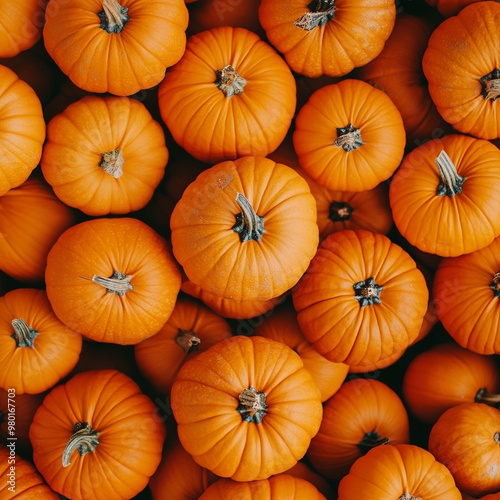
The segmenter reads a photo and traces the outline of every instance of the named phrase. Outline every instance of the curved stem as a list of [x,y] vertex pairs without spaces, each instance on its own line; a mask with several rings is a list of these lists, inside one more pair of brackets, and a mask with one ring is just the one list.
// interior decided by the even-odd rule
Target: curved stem
[[255,211],[247,198],[242,193],[237,193],[236,200],[241,212],[235,215],[236,221],[235,225],[231,228],[239,235],[241,243],[249,240],[253,240],[258,242],[261,241],[262,237],[265,232],[264,223],[264,217],[259,216]]
[[129,21],[128,8],[120,5],[117,0],[102,0],[103,11],[99,12],[98,15],[101,21],[100,27],[111,34],[121,32],[125,24]]
[[196,351],[201,343],[201,338],[197,337],[195,333],[189,330],[183,330],[179,329],[177,334],[175,338],[177,345],[179,345],[186,354],[191,352]]
[[389,443],[389,438],[380,436],[376,430],[368,432],[364,435],[362,440],[356,445],[364,455],[373,448],[377,446]]
[[81,457],[88,452],[93,452],[99,443],[98,437],[99,433],[93,429],[87,422],[78,422],[74,424],[73,434],[64,448],[62,458],[62,463],[63,467],[69,466],[71,457],[74,451],[78,451]]
[[342,202],[332,201],[329,206],[329,214],[328,216],[331,221],[336,222],[348,220],[350,219],[354,210],[350,204],[346,202]]
[[498,68],[494,68],[492,72],[480,78],[479,80],[482,86],[482,94],[485,100],[490,100],[495,101],[500,95],[500,71]]
[[336,8],[335,4],[335,0],[312,0],[308,6],[309,12],[304,13],[301,17],[294,22],[294,26],[307,31],[310,31],[315,28],[324,26],[329,20],[333,19]]
[[216,75],[217,77],[215,83],[217,86],[223,93],[227,97],[231,97],[231,96],[243,93],[244,86],[246,85],[246,79],[240,76],[237,72],[231,65],[226,65],[222,70],[216,70]]
[[351,124],[350,124],[345,127],[341,128],[337,128],[337,138],[334,142],[334,145],[339,148],[343,148],[347,152],[357,149],[364,144],[362,139],[360,130],[356,128]]
[[383,287],[375,283],[374,277],[371,277],[367,279],[354,284],[353,286],[355,293],[355,297],[359,302],[361,307],[374,304],[381,304],[380,294],[383,289]]
[[243,420],[247,422],[260,423],[267,411],[266,396],[264,393],[258,391],[253,387],[249,387],[248,389],[244,389],[239,396],[239,403],[237,410],[241,415]]
[[438,168],[441,180],[440,184],[438,185],[436,195],[441,196],[447,195],[451,197],[462,192],[462,186],[466,179],[458,174],[456,167],[446,152],[443,149],[435,160],[435,161]]
[[96,275],[92,276],[92,281],[106,288],[106,292],[113,293],[124,296],[126,292],[135,289],[131,283],[132,275],[125,275],[117,271],[114,271],[112,277],[107,278]]
[[495,298],[500,298],[500,271],[499,271],[497,272],[496,272],[492,279],[492,281],[490,285],[490,289],[493,290]]
[[34,340],[37,336],[38,332],[32,328],[23,320],[18,318],[14,318],[11,323],[14,329],[14,333],[11,337],[15,340],[17,347],[26,347],[33,348],[34,344]]
[[500,394],[489,394],[486,388],[482,388],[476,393],[475,398],[475,402],[487,404],[494,406],[500,405]]
[[116,179],[120,178],[123,173],[123,168],[124,160],[123,155],[121,149],[117,149],[107,152],[101,153],[102,160],[99,164],[100,168],[101,166],[105,172],[110,174]]

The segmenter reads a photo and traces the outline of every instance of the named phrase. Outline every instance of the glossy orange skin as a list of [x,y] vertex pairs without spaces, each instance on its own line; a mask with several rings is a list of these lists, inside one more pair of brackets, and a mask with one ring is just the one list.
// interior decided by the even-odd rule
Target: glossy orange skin
[[[162,118],[177,144],[198,160],[211,164],[244,156],[253,155],[265,156],[278,147],[291,125],[296,106],[296,82],[289,67],[270,45],[253,32],[245,29],[225,26],[206,30],[191,36],[188,40],[186,50],[181,60],[167,72],[159,87],[158,94],[159,107]],[[216,72],[221,70],[230,64],[246,82],[241,93],[228,97],[216,86]]]
[[416,498],[438,498],[442,500],[461,500],[462,496],[449,470],[442,464],[437,461],[431,453],[423,448],[410,444],[378,446],[356,461],[350,471],[339,483],[338,500],[359,500],[359,498],[383,499],[392,498],[404,498],[402,494],[408,494]]
[[[90,498],[103,499],[125,499],[132,498],[144,489],[160,462],[166,432],[164,424],[156,413],[156,407],[133,380],[116,370],[94,370],[76,375],[65,383],[54,388],[46,397],[41,407],[37,410],[30,431],[30,438],[34,448],[33,458],[35,465],[50,486],[61,495],[77,500]],[[76,449],[70,458],[70,464],[64,468],[62,464],[62,453],[72,434],[76,422],[86,422],[98,433],[99,445],[82,456]]]
[[[122,344],[134,344],[158,332],[172,312],[180,289],[181,278],[179,269],[165,240],[156,232],[140,220],[128,217],[90,219],[71,227],[62,234],[49,252],[45,276],[47,294],[57,316],[66,324],[92,340]],[[121,296],[117,293],[110,292],[103,286],[91,280],[95,276],[110,278],[115,272],[130,276],[130,283],[133,288]]]
[[[222,477],[232,478],[237,481],[251,481],[264,479],[287,470],[304,456],[312,438],[318,431],[322,416],[322,407],[319,389],[298,355],[289,347],[279,342],[257,336],[248,337],[239,335],[222,341],[184,364],[171,390],[171,406],[177,425],[179,438],[184,448],[192,455],[196,462]],[[246,422],[237,410],[240,394],[251,387],[266,395],[267,411],[260,422]]]
[[188,23],[188,12],[184,0],[120,0],[118,4],[128,9],[129,20],[120,33],[110,33],[100,27],[101,21],[98,14],[103,11],[102,0],[93,0],[89,2],[68,2],[64,0],[49,0],[45,14],[45,24],[43,30],[43,37],[46,50],[62,71],[79,87],[87,91],[100,93],[107,92],[120,96],[129,96],[141,90],[153,87],[163,79],[166,68],[175,64],[184,53],[186,41],[185,31]]

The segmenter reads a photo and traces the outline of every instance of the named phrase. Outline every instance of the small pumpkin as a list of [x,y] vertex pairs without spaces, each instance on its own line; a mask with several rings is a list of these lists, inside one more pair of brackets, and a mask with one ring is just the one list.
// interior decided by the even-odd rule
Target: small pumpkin
[[75,375],[65,383],[51,390],[35,414],[30,430],[30,437],[33,447],[33,459],[36,467],[53,490],[66,497],[78,500],[89,499],[131,499],[143,490],[160,463],[165,434],[165,426],[155,413],[155,406],[132,379],[116,370],[95,370]]
[[55,314],[44,290],[28,288],[17,288],[0,297],[0,385],[5,391],[13,387],[19,395],[25,393],[34,394],[41,393],[51,388],[70,372],[77,363],[82,347],[82,338],[79,333],[67,327]]
[[45,276],[47,294],[55,313],[66,325],[92,340],[126,345],[134,344],[158,332],[168,319],[174,307],[181,284],[180,271],[164,239],[142,221],[129,217],[91,219],[72,226],[61,235],[48,254]]
[[313,93],[307,102],[299,111],[296,117],[293,135],[293,145],[300,164],[307,174],[320,184],[331,190],[342,191],[362,191],[372,189],[390,177],[398,167],[404,155],[406,135],[404,126],[400,112],[386,93],[361,80],[349,78],[334,84],[324,86]]
[[183,0],[98,0],[91,2],[68,2],[64,0],[50,0],[46,6],[43,38],[46,50],[59,67],[78,87],[89,92],[108,93],[120,96],[129,96],[143,89],[154,87],[163,79],[166,68],[175,64],[181,57],[185,49],[188,12]]
[[433,425],[430,432],[428,442],[428,448],[438,461],[445,465],[451,472],[459,489],[474,497],[478,497],[500,491],[500,470],[498,466],[500,462],[500,410],[482,403],[464,402],[446,410]]
[[257,336],[237,335],[221,341],[185,363],[179,373],[171,391],[171,407],[177,424],[178,436],[183,446],[196,462],[221,477],[231,478],[237,481],[252,481],[266,478],[286,471],[305,455],[311,439],[318,431],[322,416],[322,407],[319,389],[297,353],[283,343]]
[[428,5],[432,7],[444,18],[446,18],[457,15],[463,8],[470,4],[477,2],[482,0],[425,0]]
[[295,465],[282,474],[285,474],[304,479],[314,485],[328,500],[336,500],[336,493],[332,484],[323,476],[318,473],[307,464],[305,459],[298,461]]

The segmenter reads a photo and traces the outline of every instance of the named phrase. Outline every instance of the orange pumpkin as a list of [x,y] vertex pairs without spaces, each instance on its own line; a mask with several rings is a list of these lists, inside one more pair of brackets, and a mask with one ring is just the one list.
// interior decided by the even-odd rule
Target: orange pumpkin
[[33,176],[17,187],[11,189],[0,198],[0,265],[0,269],[13,278],[20,282],[41,283],[44,277],[47,255],[59,236],[67,229],[76,223],[76,217],[72,209],[59,200],[44,180]]
[[127,97],[112,97],[87,96],[70,105],[60,114],[51,119],[47,128],[47,138],[41,160],[41,167],[44,177],[54,190],[55,194],[66,204],[92,216],[100,216],[110,214],[126,214],[143,208],[150,200],[163,177],[169,154],[161,125],[154,120],[144,104],[135,99]]
[[175,66],[168,70],[159,88],[158,97],[161,116],[176,143],[197,159],[211,164],[227,160],[232,160],[242,156],[254,155],[265,156],[278,147],[290,127],[296,106],[296,84],[290,69],[276,51],[253,32],[245,29],[225,26],[202,31],[190,37],[183,57]]
[[231,328],[227,321],[200,302],[188,297],[182,296],[177,300],[174,308],[168,320],[156,334],[135,345],[134,350],[135,361],[141,374],[160,395],[168,395],[179,370],[186,360],[206,350],[219,341],[232,335]]
[[308,269],[292,293],[293,304],[298,314],[297,319],[306,339],[327,359],[369,369],[372,365],[403,351],[418,336],[427,307],[429,294],[424,276],[408,253],[384,235],[364,230],[345,230],[329,235],[321,244]]
[[319,389],[298,355],[289,347],[280,342],[257,336],[248,337],[239,335],[219,342],[206,351],[186,362],[181,369],[171,391],[171,406],[177,425],[179,439],[186,451],[192,455],[196,462],[222,477],[227,477],[239,481],[251,481],[264,479],[287,470],[304,456],[312,438],[318,431],[322,416],[322,407]]
[[185,31],[188,23],[188,12],[184,0],[94,0],[90,2],[69,2],[65,0],[50,0],[46,8],[43,35],[46,50],[61,70],[79,87],[90,92],[106,92],[121,96],[129,96],[143,89],[154,87],[163,79],[166,68],[175,64],[181,57],[185,49],[186,39]]
[[315,471],[307,464],[305,460],[299,460],[295,465],[282,474],[285,474],[304,479],[314,485],[328,500],[336,500],[336,493],[332,484],[324,477]]
[[296,116],[293,143],[300,165],[310,177],[329,189],[339,191],[362,191],[372,189],[390,177],[398,167],[404,154],[406,135],[400,112],[386,93],[361,80],[345,79],[338,83],[325,86],[314,92]]
[[92,340],[122,344],[134,344],[158,332],[168,319],[175,305],[181,282],[180,272],[165,240],[139,219],[125,218],[100,218],[88,220],[72,226],[62,234],[49,252],[45,276],[47,294],[55,313],[66,325]]
[[394,26],[396,15],[395,3],[391,0],[346,0],[342,1],[328,0],[292,0],[285,3],[279,0],[262,0],[258,12],[260,21],[271,44],[284,55],[285,59],[294,72],[310,77],[345,75],[356,67],[366,64],[380,53]]
[[170,222],[173,253],[190,281],[199,286],[205,292],[238,301],[268,300],[279,296],[291,289],[301,277],[315,253],[319,238],[316,220],[316,206],[306,181],[291,168],[263,157],[248,156],[232,161],[221,162],[205,170],[186,189],[173,211]]
[[37,166],[40,160],[46,132],[46,128],[40,100],[31,86],[19,78],[15,72],[6,66],[0,65],[0,122],[1,126],[0,141],[0,147],[3,152],[0,159],[0,196],[4,195],[9,190],[20,185],[25,182],[31,173]]
[[482,0],[425,0],[427,4],[436,9],[442,17],[446,18],[457,15],[463,8],[470,4],[477,2]]
[[95,370],[76,375],[65,383],[51,390],[36,413],[30,431],[35,465],[52,489],[64,496],[75,500],[94,499],[130,499],[142,491],[159,465],[165,436],[165,427],[155,412],[155,406],[132,379],[115,370]]
[[0,297],[0,387],[6,390],[14,388],[17,394],[29,393],[34,394],[41,393],[52,387],[70,372],[77,363],[82,347],[82,338],[80,334],[70,329],[57,318],[53,311],[45,291],[28,288],[17,288]]
[[451,134],[427,142],[408,153],[390,183],[389,197],[395,225],[403,237],[412,245],[422,251],[445,257],[462,255],[486,246],[500,233],[500,219],[496,216],[500,209],[500,201],[496,195],[496,183],[500,181],[500,172],[498,165],[500,158],[500,150],[490,142],[478,139],[462,134]]

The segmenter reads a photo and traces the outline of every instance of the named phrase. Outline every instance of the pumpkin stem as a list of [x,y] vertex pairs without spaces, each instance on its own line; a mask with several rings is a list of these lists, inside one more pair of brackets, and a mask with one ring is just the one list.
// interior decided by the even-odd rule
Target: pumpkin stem
[[488,74],[480,78],[479,80],[482,86],[482,94],[485,100],[489,99],[493,101],[497,99],[500,95],[500,71],[498,68],[494,68],[494,70]]
[[500,405],[500,394],[489,394],[486,388],[482,388],[476,393],[475,398],[475,402],[487,404],[494,406]]
[[384,437],[380,436],[376,430],[371,431],[366,433],[363,437],[361,441],[357,443],[357,446],[364,455],[373,448],[377,446],[389,443],[390,439],[388,437]]
[[294,25],[299,28],[310,31],[319,26],[320,27],[324,26],[329,20],[333,19],[336,8],[335,4],[335,0],[312,0],[308,5],[309,12],[304,13],[301,17],[294,22]]
[[362,140],[360,130],[356,128],[350,123],[347,127],[341,128],[337,128],[337,138],[334,142],[334,145],[339,148],[343,148],[347,153],[358,148],[364,144]]
[[34,344],[34,340],[37,336],[38,332],[29,326],[27,324],[24,320],[18,318],[14,318],[11,323],[14,329],[14,332],[11,337],[15,340],[17,347],[26,347],[33,348]]
[[177,334],[175,338],[177,345],[179,345],[186,354],[196,351],[201,343],[201,339],[192,331],[179,329]]
[[331,221],[336,222],[342,221],[349,220],[354,210],[352,206],[349,203],[345,202],[332,201],[329,206],[329,214],[328,216]]
[[416,497],[409,493],[404,493],[396,500],[421,500],[420,497]]
[[380,293],[383,289],[383,287],[375,283],[374,276],[369,278],[361,281],[354,284],[353,286],[355,293],[355,297],[359,302],[361,307],[374,304],[381,304]]
[[248,389],[244,389],[239,396],[239,403],[237,410],[241,415],[243,420],[247,422],[260,423],[267,411],[267,404],[265,403],[266,397],[265,393],[257,391],[254,387],[249,387]]
[[99,432],[92,429],[92,427],[86,422],[78,422],[74,424],[73,434],[66,445],[63,452],[62,459],[63,468],[69,466],[71,457],[74,451],[78,451],[81,457],[88,452],[92,452],[95,450],[96,446],[100,444],[98,438]]
[[437,188],[437,195],[440,196],[446,195],[451,197],[462,192],[462,186],[466,179],[458,174],[456,167],[446,152],[443,149],[435,160],[435,161],[438,168],[441,180]]
[[130,281],[131,281],[132,277],[131,275],[125,275],[117,271],[114,271],[112,277],[107,278],[96,275],[92,276],[92,281],[106,288],[106,292],[113,293],[124,296],[127,291],[134,290],[134,288]]
[[490,289],[494,292],[494,296],[497,298],[500,298],[500,271],[499,271],[495,273],[495,274],[490,285]]
[[124,26],[130,19],[128,15],[128,8],[120,5],[117,0],[102,0],[103,11],[99,12],[98,15],[101,21],[100,28],[106,31],[110,34],[121,32]]
[[260,242],[265,231],[264,224],[264,217],[257,215],[249,201],[243,194],[237,192],[236,201],[241,211],[241,212],[235,215],[236,221],[235,225],[231,228],[239,235],[241,243],[251,240],[254,240]]
[[123,166],[124,160],[123,155],[121,149],[117,149],[107,152],[101,153],[102,160],[99,164],[100,168],[101,166],[105,172],[110,174],[116,179],[120,178],[123,173]]
[[227,65],[221,70],[216,70],[216,75],[217,77],[215,83],[217,87],[221,90],[226,97],[231,97],[231,96],[243,93],[243,89],[246,84],[246,79],[240,76],[237,72],[231,65]]
[[499,444],[500,444],[500,432],[496,432],[494,435],[494,441]]

